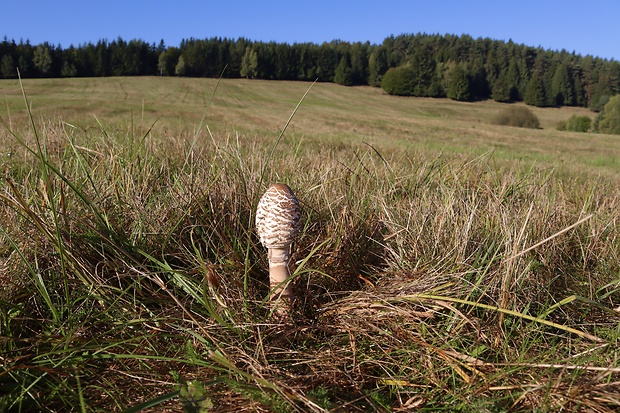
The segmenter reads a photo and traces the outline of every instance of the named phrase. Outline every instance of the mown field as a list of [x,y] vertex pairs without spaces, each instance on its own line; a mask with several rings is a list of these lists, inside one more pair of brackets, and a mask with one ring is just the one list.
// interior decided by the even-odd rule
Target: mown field
[[[491,120],[506,105],[493,102],[465,103],[442,99],[405,99],[388,96],[379,88],[363,87],[350,88],[320,83],[313,87],[288,131],[289,139],[315,145],[356,145],[363,141],[389,151],[424,152],[469,155],[493,154],[499,158],[557,164],[561,161],[597,168],[594,173],[617,172],[620,168],[617,162],[620,155],[618,140],[615,136],[561,132],[555,130],[558,121],[567,120],[572,114],[585,115],[594,119],[595,113],[583,108],[542,109],[530,107],[540,119],[543,130],[524,130],[491,125]],[[96,79],[24,80],[24,86],[31,99],[35,120],[64,120],[86,126],[94,124],[94,116],[106,124],[151,126],[182,137],[195,131],[204,113],[205,106],[209,105],[206,122],[217,137],[239,133],[245,140],[254,140],[258,137],[272,143],[282,129],[288,117],[310,84],[300,82],[274,82],[246,80],[222,80],[215,94],[217,79],[149,78],[100,78]],[[5,115],[10,114],[18,124],[23,124],[26,115],[18,81],[0,81]]]
[[[573,114],[595,116],[584,108],[532,109],[541,121],[541,130],[494,126],[491,120],[506,104],[392,97],[375,88],[292,82],[167,78],[40,79],[1,82],[0,156],[3,173],[0,189],[0,411],[158,411],[216,412],[581,411],[612,412],[620,409],[620,137],[556,131],[555,125]],[[256,204],[270,182],[287,182],[296,193],[302,206],[302,230],[293,248],[292,277],[297,296],[292,321],[273,317],[268,299],[267,251],[259,244],[253,225]]]

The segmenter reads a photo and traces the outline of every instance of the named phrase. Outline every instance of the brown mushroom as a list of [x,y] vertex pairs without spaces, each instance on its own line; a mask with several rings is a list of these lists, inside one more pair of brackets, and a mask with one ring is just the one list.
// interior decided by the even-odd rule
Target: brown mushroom
[[293,290],[289,279],[290,275],[288,266],[291,252],[291,245],[300,229],[300,209],[298,200],[289,186],[282,183],[271,184],[261,198],[257,207],[256,216],[256,228],[261,244],[268,249],[269,270],[271,294],[270,298],[282,304],[278,305],[277,309],[286,312],[293,298]]

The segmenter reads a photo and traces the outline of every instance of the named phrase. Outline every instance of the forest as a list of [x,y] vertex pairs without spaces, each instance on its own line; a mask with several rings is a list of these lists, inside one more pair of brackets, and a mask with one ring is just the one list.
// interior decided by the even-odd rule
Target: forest
[[52,77],[159,76],[215,77],[333,82],[347,86],[367,85],[383,88],[388,94],[427,97],[446,97],[461,101],[493,99],[499,102],[522,102],[539,107],[579,106],[599,112],[613,95],[620,93],[620,62],[572,52],[551,50],[487,38],[474,38],[468,35],[435,35],[419,33],[387,37],[382,44],[335,41],[320,43],[297,43],[293,44],[221,38],[183,40],[179,46],[166,46],[163,40],[157,45],[140,40],[104,40],[65,48],[47,43],[32,45],[29,41],[4,39],[0,44],[0,78],[15,78],[19,75],[23,78]]

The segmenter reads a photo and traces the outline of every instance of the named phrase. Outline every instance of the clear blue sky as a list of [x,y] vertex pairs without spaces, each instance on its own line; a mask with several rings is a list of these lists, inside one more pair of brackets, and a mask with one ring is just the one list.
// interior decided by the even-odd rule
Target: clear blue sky
[[241,37],[261,41],[320,43],[333,40],[382,42],[385,37],[404,33],[461,34],[503,40],[511,39],[517,43],[557,50],[563,49],[620,61],[620,0],[536,0],[486,0],[476,1],[460,0],[332,1],[318,0],[310,1],[178,0],[174,1],[94,0],[30,0],[25,2],[2,0],[0,34],[16,41],[28,40],[35,45],[45,41],[65,47],[104,39],[113,40],[120,36],[125,40],[138,39],[157,44],[162,38],[168,46],[178,46],[182,38]]

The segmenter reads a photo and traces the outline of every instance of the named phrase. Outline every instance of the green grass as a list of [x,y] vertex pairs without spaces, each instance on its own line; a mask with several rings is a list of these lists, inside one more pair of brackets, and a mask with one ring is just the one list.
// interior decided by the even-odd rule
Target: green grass
[[[616,161],[620,141],[613,136],[555,131],[557,121],[583,109],[534,109],[543,129],[527,130],[491,125],[491,120],[503,106],[492,102],[469,104],[443,100],[394,98],[371,88],[346,88],[328,84],[314,84],[274,151],[274,145],[309,83],[157,78],[113,79],[24,80],[29,107],[17,82],[0,82],[5,101],[0,146],[4,176],[0,188],[0,411],[291,411],[615,411],[619,408],[620,196]],[[268,293],[267,255],[254,234],[253,216],[259,196],[274,180],[289,183],[302,203],[303,230],[294,247],[292,268],[299,297],[292,326],[272,318],[265,298]]]

